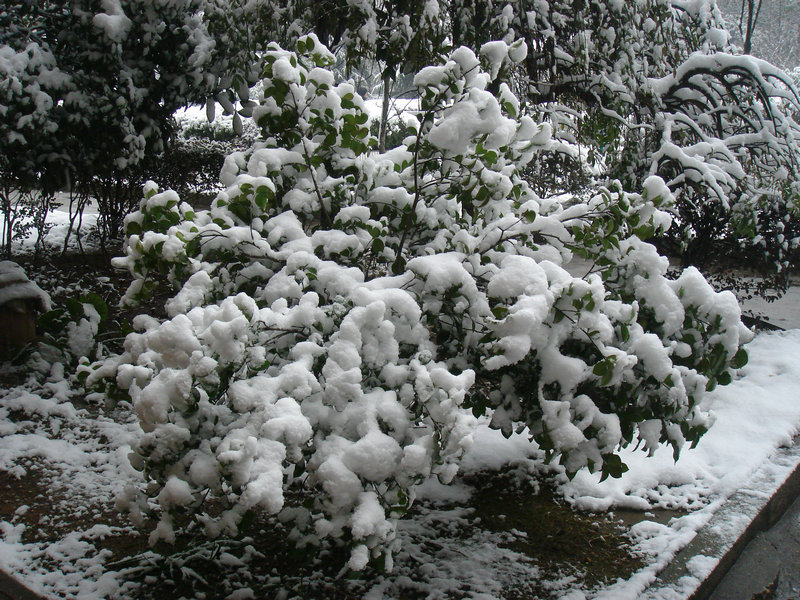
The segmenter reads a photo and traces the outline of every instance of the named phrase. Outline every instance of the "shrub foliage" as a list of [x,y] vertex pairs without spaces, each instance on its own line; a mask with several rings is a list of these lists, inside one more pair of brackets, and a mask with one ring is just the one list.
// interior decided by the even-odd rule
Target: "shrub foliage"
[[395,522],[412,504],[415,484],[431,476],[450,482],[483,414],[506,435],[525,426],[530,437],[571,475],[583,467],[617,477],[625,470],[618,448],[640,440],[648,452],[667,442],[678,453],[686,443],[694,444],[711,422],[698,406],[706,389],[730,381],[732,370],[747,361],[741,345],[749,339],[733,294],[715,292],[692,267],[673,280],[666,278],[667,262],[645,239],[670,227],[671,192],[659,177],[648,178],[639,193],[628,193],[616,183],[580,198],[541,199],[521,177],[520,171],[551,143],[549,128],[521,114],[519,101],[505,84],[489,89],[499,69],[526,58],[524,43],[491,43],[478,53],[459,47],[444,63],[421,70],[413,80],[422,102],[401,145],[378,154],[362,100],[349,83],[336,83],[331,71],[335,57],[311,34],[291,52],[272,45],[267,52],[262,96],[252,114],[264,137],[249,150],[228,155],[220,178],[225,187],[208,210],[195,211],[174,192],[148,184],[139,210],[126,220],[125,256],[116,261],[135,277],[125,299],[137,303],[166,279],[176,291],[166,305],[168,320],[137,316],[123,354],[92,366],[87,384],[114,387],[130,396],[144,432],[131,457],[146,479],[141,490],[131,490],[125,505],[136,515],[155,513],[159,520],[150,541],[171,540],[187,515],[211,536],[236,533],[247,515],[260,508],[296,525],[293,535],[298,545],[339,537],[352,547],[350,567],[357,570],[381,555],[390,567]]

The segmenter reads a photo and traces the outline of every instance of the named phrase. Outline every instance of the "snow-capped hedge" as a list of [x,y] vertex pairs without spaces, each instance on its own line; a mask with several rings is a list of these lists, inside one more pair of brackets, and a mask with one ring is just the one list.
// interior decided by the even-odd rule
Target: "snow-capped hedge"
[[732,293],[715,293],[696,269],[667,280],[667,260],[643,239],[670,226],[671,193],[658,177],[649,178],[640,194],[600,188],[587,200],[539,199],[518,173],[549,140],[549,130],[521,114],[519,101],[504,83],[496,95],[486,89],[503,62],[523,60],[524,44],[492,43],[479,56],[462,47],[444,64],[423,69],[414,79],[422,102],[409,138],[384,154],[375,153],[363,101],[349,83],[336,83],[330,70],[334,57],[313,35],[302,38],[295,53],[272,46],[267,55],[263,96],[252,116],[263,130],[263,142],[227,158],[221,178],[226,187],[208,211],[195,212],[174,193],[148,186],[139,211],[127,218],[126,256],[116,261],[134,274],[126,299],[133,303],[151,292],[157,278],[167,277],[177,292],[167,303],[168,321],[138,316],[121,355],[94,367],[86,382],[116,386],[130,395],[144,432],[131,458],[147,483],[123,503],[135,514],[154,511],[160,519],[150,539],[173,540],[176,515],[187,514],[211,535],[235,534],[245,514],[258,507],[294,523],[297,544],[330,536],[345,539],[352,549],[350,568],[359,569],[381,554],[390,566],[394,524],[413,501],[415,484],[433,475],[450,482],[481,414],[492,414],[492,425],[507,432],[526,424],[536,442],[571,473],[585,467],[617,477],[625,468],[615,451],[638,438],[650,452],[661,442],[680,448],[697,440],[710,424],[697,405],[706,388],[730,380],[730,370],[747,360],[740,346],[750,338]]

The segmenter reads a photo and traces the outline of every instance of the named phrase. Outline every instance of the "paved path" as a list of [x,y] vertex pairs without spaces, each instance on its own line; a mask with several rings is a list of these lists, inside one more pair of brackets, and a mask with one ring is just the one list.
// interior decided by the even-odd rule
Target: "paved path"
[[709,600],[748,600],[754,597],[766,600],[800,600],[800,497],[798,497],[778,522],[768,529],[757,534],[747,546],[741,555],[724,577],[711,595]]

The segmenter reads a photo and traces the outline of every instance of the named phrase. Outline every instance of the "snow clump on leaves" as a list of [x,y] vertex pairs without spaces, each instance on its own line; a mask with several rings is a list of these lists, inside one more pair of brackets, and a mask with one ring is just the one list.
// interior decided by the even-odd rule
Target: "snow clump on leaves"
[[[352,549],[350,568],[359,569],[382,555],[391,567],[395,522],[413,502],[415,484],[434,475],[449,483],[472,439],[477,417],[486,413],[505,434],[526,424],[534,441],[571,474],[584,467],[617,477],[625,468],[616,451],[639,439],[649,451],[666,441],[678,452],[686,442],[695,443],[711,422],[697,407],[705,389],[730,380],[730,370],[747,359],[740,346],[750,338],[731,293],[715,293],[698,272],[691,269],[675,280],[666,279],[667,261],[644,239],[670,226],[671,193],[657,176],[647,180],[640,194],[625,193],[617,184],[598,189],[588,198],[539,199],[519,174],[536,153],[550,145],[549,129],[518,113],[519,103],[505,84],[495,94],[489,89],[500,62],[525,58],[519,42],[503,50],[495,43],[479,54],[460,47],[442,64],[423,69],[414,80],[421,105],[402,144],[382,154],[375,152],[363,100],[348,82],[337,83],[331,72],[334,56],[311,34],[291,52],[272,45],[266,55],[262,97],[252,113],[264,140],[227,158],[221,178],[226,187],[208,210],[194,211],[174,193],[148,186],[139,211],[127,218],[125,256],[116,261],[134,275],[126,300],[139,301],[165,276],[176,292],[167,303],[168,320],[139,316],[120,356],[94,366],[88,385],[110,384],[129,394],[144,432],[131,457],[146,479],[145,493],[130,496],[127,506],[135,514],[154,511],[160,519],[151,541],[174,539],[174,516],[187,513],[212,536],[236,533],[245,514],[259,508],[295,525],[291,538],[302,545],[329,537],[342,539]],[[224,507],[213,514],[204,501],[208,495]]]

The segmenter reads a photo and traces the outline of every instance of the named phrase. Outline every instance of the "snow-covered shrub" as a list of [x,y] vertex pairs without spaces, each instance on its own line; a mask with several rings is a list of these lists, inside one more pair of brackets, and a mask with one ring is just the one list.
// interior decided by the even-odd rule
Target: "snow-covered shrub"
[[108,315],[108,306],[100,296],[93,292],[79,298],[68,298],[62,306],[55,306],[39,317],[37,328],[40,333],[36,347],[27,358],[26,366],[31,372],[49,373],[52,364],[59,363],[69,366],[76,366],[80,363],[86,364],[104,355],[103,348],[98,336]]
[[221,178],[226,188],[206,211],[195,211],[174,192],[148,184],[140,209],[126,220],[125,256],[116,260],[135,277],[125,299],[132,303],[150,294],[156,281],[167,279],[177,292],[166,304],[168,321],[138,316],[122,355],[95,366],[86,383],[112,382],[130,395],[144,432],[131,457],[148,481],[141,494],[132,493],[123,503],[135,514],[154,510],[160,518],[150,540],[173,540],[176,516],[187,514],[212,536],[235,533],[245,514],[257,507],[295,524],[294,541],[303,545],[326,537],[343,538],[352,548],[350,567],[360,569],[383,552],[390,564],[394,520],[413,502],[414,484],[432,475],[451,481],[480,414],[490,413],[493,425],[507,432],[527,424],[534,440],[571,473],[585,467],[617,476],[625,469],[615,451],[638,438],[649,452],[664,441],[679,450],[686,441],[694,443],[710,423],[697,405],[706,388],[730,380],[730,369],[747,358],[740,347],[749,338],[732,293],[715,293],[695,269],[672,281],[665,277],[668,262],[643,240],[670,225],[671,193],[659,177],[648,178],[640,195],[612,187],[596,190],[589,200],[537,198],[518,172],[550,142],[549,130],[521,113],[519,101],[504,83],[493,93],[488,88],[501,64],[525,59],[525,44],[492,43],[479,54],[459,47],[445,63],[423,69],[415,78],[421,106],[402,144],[382,154],[375,152],[363,101],[349,83],[336,83],[330,70],[334,58],[312,34],[300,39],[296,53],[272,46],[267,54],[262,97],[252,116],[263,131],[263,141],[227,157]]
[[[584,185],[587,165],[600,180],[621,180],[626,189],[637,189],[653,173],[664,179],[676,199],[677,221],[659,242],[687,265],[716,266],[732,261],[767,275],[794,269],[800,256],[800,237],[796,236],[800,190],[800,128],[796,115],[800,106],[800,93],[789,74],[734,47],[716,1],[641,0],[633,2],[554,0],[526,3],[478,3],[462,0],[437,0],[441,8],[459,17],[451,19],[454,43],[477,47],[486,40],[523,38],[532,51],[517,74],[519,88],[530,107],[553,125],[554,137],[562,143],[534,163],[537,189],[565,190]],[[786,224],[779,240],[769,233]]]
[[207,206],[219,190],[219,174],[226,156],[237,148],[231,142],[200,137],[190,137],[176,136],[167,146],[165,153],[155,172],[149,172],[151,179],[157,182],[159,186],[175,190],[188,202],[194,205],[199,202]]

